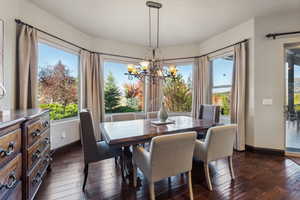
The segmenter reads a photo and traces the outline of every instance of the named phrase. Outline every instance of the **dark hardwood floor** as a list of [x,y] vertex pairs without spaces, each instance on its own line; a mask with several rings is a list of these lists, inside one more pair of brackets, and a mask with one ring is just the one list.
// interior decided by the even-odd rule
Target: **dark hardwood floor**
[[[212,162],[211,169],[213,176],[213,192],[207,191],[203,170],[199,162],[194,163],[192,176],[194,199],[204,200],[207,199],[252,199],[262,200],[265,199],[275,200],[280,199],[300,199],[300,166],[290,159],[285,157],[266,155],[248,152],[235,153],[233,158],[236,179],[231,181],[227,163],[223,160]],[[88,199],[114,200],[121,199],[127,200],[136,199],[148,199],[148,188],[147,181],[139,174],[142,180],[142,186],[136,189],[123,183],[119,168],[115,168],[114,159],[107,160],[91,165],[85,194],[81,190],[83,175],[83,158],[80,146],[73,146],[67,150],[55,153],[51,171],[47,176],[37,196],[36,200],[48,200],[61,199],[65,200]],[[186,176],[180,176],[172,177],[170,184],[167,179],[159,182],[155,185],[156,199],[161,200],[171,199],[175,200],[184,199],[189,199]]]

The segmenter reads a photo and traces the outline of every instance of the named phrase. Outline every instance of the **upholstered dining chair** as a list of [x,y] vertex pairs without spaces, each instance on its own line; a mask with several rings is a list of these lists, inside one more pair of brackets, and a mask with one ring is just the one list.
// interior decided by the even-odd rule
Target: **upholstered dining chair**
[[137,167],[141,170],[149,183],[150,195],[150,199],[153,200],[155,199],[154,183],[163,179],[183,173],[188,173],[188,180],[190,199],[193,199],[192,184],[191,176],[192,162],[194,148],[196,137],[196,132],[186,132],[188,133],[183,133],[168,135],[154,137],[151,142],[150,147],[150,152],[146,151],[143,147],[139,146],[135,146],[133,149],[134,187],[136,185]]
[[136,117],[135,113],[127,113],[125,114],[113,114],[111,117],[111,118],[113,122],[118,121],[122,121],[135,120],[136,118]]
[[[213,121],[217,124],[219,123],[220,117],[220,106],[217,105],[204,104],[200,105],[199,116],[199,117],[197,118],[205,120],[209,120]],[[198,134],[197,138],[200,139],[204,139],[206,136],[207,131],[200,131],[202,132],[198,132]]]
[[209,120],[213,120],[215,123],[219,123],[220,117],[220,106],[216,105],[202,104],[201,106],[200,104],[199,119]]
[[234,142],[237,129],[237,127],[234,123],[230,125],[220,126],[210,128],[207,133],[207,137],[206,137],[204,142],[197,140],[195,145],[194,156],[195,159],[203,161],[206,180],[209,190],[213,191],[212,190],[212,186],[209,171],[209,162],[224,158],[228,159],[229,166],[232,179],[235,179],[232,163],[232,158]]
[[88,175],[88,170],[90,162],[91,163],[96,162],[107,159],[112,158],[120,157],[121,159],[121,168],[122,178],[123,176],[123,157],[121,148],[112,147],[108,145],[105,141],[101,141],[97,142],[96,141],[94,133],[95,130],[93,124],[92,116],[90,111],[88,110],[84,110],[80,112],[80,123],[81,131],[80,131],[83,150],[84,160],[84,180],[82,188],[83,192],[84,191]]
[[148,120],[149,119],[157,119],[158,117],[158,112],[154,111],[156,112],[147,112],[146,116]]

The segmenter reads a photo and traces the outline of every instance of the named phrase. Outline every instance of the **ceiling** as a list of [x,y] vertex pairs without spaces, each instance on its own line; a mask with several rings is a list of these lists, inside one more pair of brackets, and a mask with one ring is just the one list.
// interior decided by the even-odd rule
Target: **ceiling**
[[[160,40],[161,46],[166,46],[182,44],[188,44],[202,41],[212,36],[235,26],[255,16],[261,16],[273,13],[280,13],[300,10],[300,0],[157,0],[163,4],[163,8],[160,11],[161,20],[160,27]],[[148,40],[148,10],[145,5],[146,0],[62,0],[58,1],[48,0],[30,0],[36,5],[72,25],[83,32],[95,37],[112,40],[141,45],[147,45]]]

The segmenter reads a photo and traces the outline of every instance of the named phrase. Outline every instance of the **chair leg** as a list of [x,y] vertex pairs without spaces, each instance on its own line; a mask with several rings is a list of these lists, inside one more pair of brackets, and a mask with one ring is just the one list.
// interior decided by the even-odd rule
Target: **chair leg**
[[85,164],[84,171],[84,180],[82,188],[83,192],[85,189],[86,183],[88,175],[88,164]]
[[133,161],[133,186],[136,187],[137,187],[137,166]]
[[155,191],[154,184],[155,183],[151,182],[150,181],[149,186],[150,200],[155,200]]
[[233,167],[232,160],[232,156],[229,156],[228,159],[229,166],[230,170],[231,177],[234,181],[235,177]]
[[191,171],[189,171],[188,174],[188,182],[189,190],[190,200],[193,200],[193,196],[192,183]]
[[120,157],[120,161],[121,169],[122,180],[125,181],[125,177],[124,173],[125,167],[125,160],[123,152]]
[[209,171],[209,167],[208,163],[204,163],[204,167],[206,180],[208,187],[209,190],[212,191],[212,187]]
[[118,157],[116,155],[114,159],[115,161],[115,165],[117,168],[118,164]]

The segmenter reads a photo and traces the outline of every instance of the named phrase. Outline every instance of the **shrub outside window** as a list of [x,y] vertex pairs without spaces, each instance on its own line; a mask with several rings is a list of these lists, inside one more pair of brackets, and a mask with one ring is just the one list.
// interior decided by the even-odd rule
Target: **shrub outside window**
[[79,55],[54,47],[42,42],[39,42],[38,47],[39,52],[38,69],[38,99],[40,108],[46,109],[50,109],[50,120],[59,120],[67,118],[74,117],[78,115],[79,92]]

